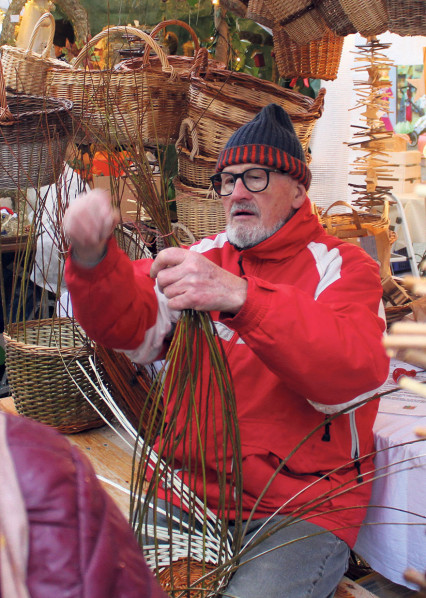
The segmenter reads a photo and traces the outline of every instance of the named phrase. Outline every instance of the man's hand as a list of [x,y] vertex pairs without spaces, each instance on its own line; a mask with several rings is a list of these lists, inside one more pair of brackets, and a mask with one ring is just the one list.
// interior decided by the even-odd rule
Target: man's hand
[[84,195],[80,195],[71,205],[64,214],[63,227],[64,234],[71,244],[73,251],[73,257],[83,266],[91,267],[100,261],[105,253],[107,242],[119,220],[119,211],[113,208],[109,195],[97,188]]
[[198,253],[180,248],[168,248],[159,252],[151,268],[151,277],[156,278],[160,289],[168,299],[169,307],[174,310],[192,309],[202,311],[218,311],[236,314],[245,302],[247,294],[247,282],[243,279],[228,272]]

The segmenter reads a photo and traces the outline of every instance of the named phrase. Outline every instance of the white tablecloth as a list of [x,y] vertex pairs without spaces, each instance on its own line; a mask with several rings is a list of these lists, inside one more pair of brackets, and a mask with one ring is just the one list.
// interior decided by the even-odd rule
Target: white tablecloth
[[404,571],[410,567],[422,572],[426,572],[426,440],[419,441],[413,430],[417,427],[426,427],[426,417],[418,417],[385,413],[379,413],[374,428],[377,452],[375,460],[377,478],[373,484],[373,492],[366,520],[360,531],[355,552],[365,559],[374,570],[394,582],[412,587],[403,578]]

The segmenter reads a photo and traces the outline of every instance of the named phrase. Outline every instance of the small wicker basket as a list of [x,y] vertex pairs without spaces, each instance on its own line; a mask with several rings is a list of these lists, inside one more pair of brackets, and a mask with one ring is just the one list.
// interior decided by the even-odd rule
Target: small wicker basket
[[278,70],[281,77],[286,78],[292,78],[297,77],[327,80],[335,80],[337,76],[340,63],[343,46],[344,38],[336,35],[330,30],[320,39],[305,45],[299,45],[290,39],[283,27],[280,26],[273,29],[273,38],[275,57]]
[[222,203],[212,189],[203,189],[191,187],[184,184],[178,177],[173,180],[176,193],[175,199],[176,203],[178,220],[183,225],[188,228],[197,240],[223,231],[226,226],[226,217]]
[[71,120],[70,113],[72,106],[72,102],[34,96],[15,94],[6,94],[2,68],[0,62],[0,189],[36,188],[54,183],[62,171],[65,154],[68,143]]
[[341,6],[356,29],[362,36],[366,37],[378,35],[384,32],[388,29],[388,15],[385,0],[338,0]]
[[275,24],[284,27],[289,37],[295,42],[299,44],[304,45],[323,36],[326,29],[326,25],[318,9],[316,0],[287,0],[284,2],[281,0],[270,0],[270,10],[273,16]]
[[319,12],[326,23],[329,29],[331,29],[336,36],[344,36],[351,34],[356,33],[356,29],[343,9],[340,3],[336,0],[318,0],[317,4]]
[[388,12],[389,21],[388,30],[402,36],[406,36],[425,35],[426,29],[426,6],[424,0],[386,0],[386,4]]
[[178,152],[178,172],[180,180],[184,183],[190,186],[208,189],[211,185],[210,176],[215,173],[216,159],[206,156],[199,155],[199,149],[198,138],[195,123],[192,119],[187,118],[182,121],[180,131],[179,137],[176,143],[176,148]]
[[104,421],[84,397],[77,384],[103,414],[108,414],[108,409],[93,389],[76,362],[79,361],[85,369],[90,369],[89,357],[93,355],[93,351],[76,323],[66,318],[62,318],[54,321],[50,320],[29,321],[24,324],[12,324],[4,334],[6,354],[6,366],[9,383],[16,408],[20,414],[51,426],[64,433],[74,433],[104,425]]
[[246,17],[247,18],[267,27],[272,28],[274,24],[274,19],[273,15],[271,11],[267,0],[249,0],[247,8]]

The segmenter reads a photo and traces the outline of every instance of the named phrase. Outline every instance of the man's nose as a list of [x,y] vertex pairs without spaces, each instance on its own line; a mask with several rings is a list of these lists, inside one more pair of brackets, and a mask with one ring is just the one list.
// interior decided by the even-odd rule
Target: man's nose
[[234,188],[230,196],[231,199],[236,200],[244,200],[248,198],[249,192],[245,186],[243,182],[242,178],[238,178],[235,182]]

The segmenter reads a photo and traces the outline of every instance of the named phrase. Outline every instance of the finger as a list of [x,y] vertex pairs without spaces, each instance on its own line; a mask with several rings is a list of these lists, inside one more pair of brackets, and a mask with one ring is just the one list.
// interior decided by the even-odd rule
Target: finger
[[151,278],[156,278],[161,270],[175,266],[181,264],[188,256],[188,250],[181,248],[167,248],[159,252],[153,263],[151,267],[150,274]]

